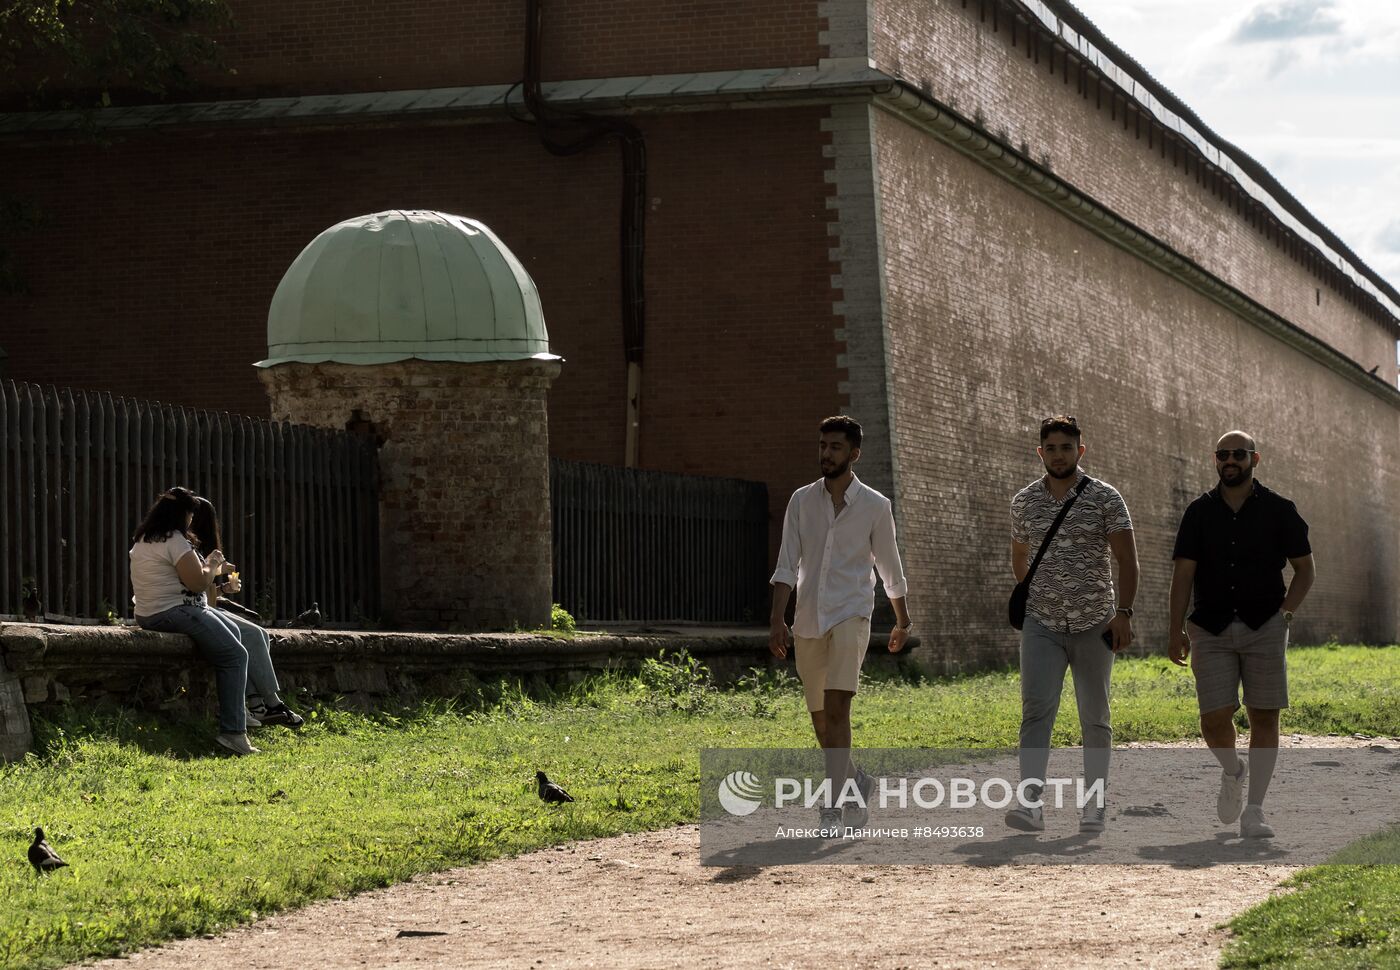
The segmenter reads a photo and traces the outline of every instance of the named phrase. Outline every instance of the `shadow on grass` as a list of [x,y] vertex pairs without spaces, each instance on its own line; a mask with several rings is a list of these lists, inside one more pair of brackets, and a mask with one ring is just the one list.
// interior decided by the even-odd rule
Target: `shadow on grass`
[[80,739],[107,741],[123,746],[135,747],[150,755],[181,761],[190,761],[210,757],[233,756],[215,744],[216,726],[206,721],[121,707],[88,708],[70,705],[30,712],[34,740],[34,754],[43,761],[60,760],[72,743]]

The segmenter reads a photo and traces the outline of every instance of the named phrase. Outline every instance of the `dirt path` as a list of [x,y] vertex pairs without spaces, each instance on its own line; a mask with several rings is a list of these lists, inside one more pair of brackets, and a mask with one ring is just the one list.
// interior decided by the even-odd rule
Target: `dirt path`
[[[819,963],[872,967],[1157,967],[1178,970],[1215,967],[1226,935],[1215,926],[1267,897],[1296,866],[1245,866],[1181,869],[1164,866],[796,866],[761,869],[717,869],[698,866],[698,827],[597,840],[425,876],[385,890],[319,903],[214,937],[177,942],[98,967],[231,968],[492,967],[606,966],[611,967],[804,967]],[[1364,746],[1369,740],[1293,738],[1293,746]]]

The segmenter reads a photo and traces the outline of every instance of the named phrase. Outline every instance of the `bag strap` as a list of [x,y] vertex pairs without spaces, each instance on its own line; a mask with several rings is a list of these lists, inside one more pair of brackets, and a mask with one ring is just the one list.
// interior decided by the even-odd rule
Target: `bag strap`
[[1057,517],[1046,534],[1027,573],[1024,584],[1029,587],[1034,574],[1059,528],[1075,501],[1093,479],[1086,475],[1075,488],[1073,495],[1064,503]]

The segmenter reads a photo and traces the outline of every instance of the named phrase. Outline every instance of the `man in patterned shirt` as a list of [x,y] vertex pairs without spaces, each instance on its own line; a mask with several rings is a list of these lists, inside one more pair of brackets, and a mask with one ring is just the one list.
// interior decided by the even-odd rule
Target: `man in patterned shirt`
[[[1106,780],[1112,737],[1109,706],[1110,677],[1115,654],[1132,643],[1132,606],[1138,586],[1138,561],[1130,516],[1121,495],[1109,484],[1088,477],[1077,465],[1086,450],[1075,417],[1057,414],[1041,422],[1039,454],[1047,473],[1017,493],[1011,504],[1013,573],[1019,583],[1026,577],[1032,559],[1066,501],[1074,501],[1038,566],[1030,587],[1020,649],[1022,716],[1020,731],[1020,769],[1027,802],[1039,803],[1048,762],[1050,741],[1066,670],[1071,669],[1083,740],[1086,787]],[[1022,804],[1007,813],[1006,824],[1024,832],[1044,829],[1043,806]],[[1105,806],[1095,798],[1082,808],[1080,832],[1098,832],[1104,829]],[[1118,563],[1120,588],[1116,598],[1109,552]]]

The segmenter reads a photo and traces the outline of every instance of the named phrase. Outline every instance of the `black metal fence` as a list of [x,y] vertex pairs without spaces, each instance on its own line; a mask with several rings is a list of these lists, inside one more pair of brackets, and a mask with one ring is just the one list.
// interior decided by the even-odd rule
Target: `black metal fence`
[[81,391],[0,381],[0,614],[25,615],[35,603],[21,591],[35,589],[45,617],[60,620],[131,616],[128,553],[131,535],[157,493],[174,484],[184,485],[210,498],[219,511],[226,554],[238,567],[244,589],[238,598],[269,618],[289,618],[317,601],[327,621],[351,622],[378,614],[379,571],[377,469],[373,445],[354,435],[216,412],[193,410]]
[[762,621],[767,602],[768,504],[766,484],[741,480],[691,476],[554,460],[550,463],[555,599],[577,618],[592,621],[683,621],[734,623]]

